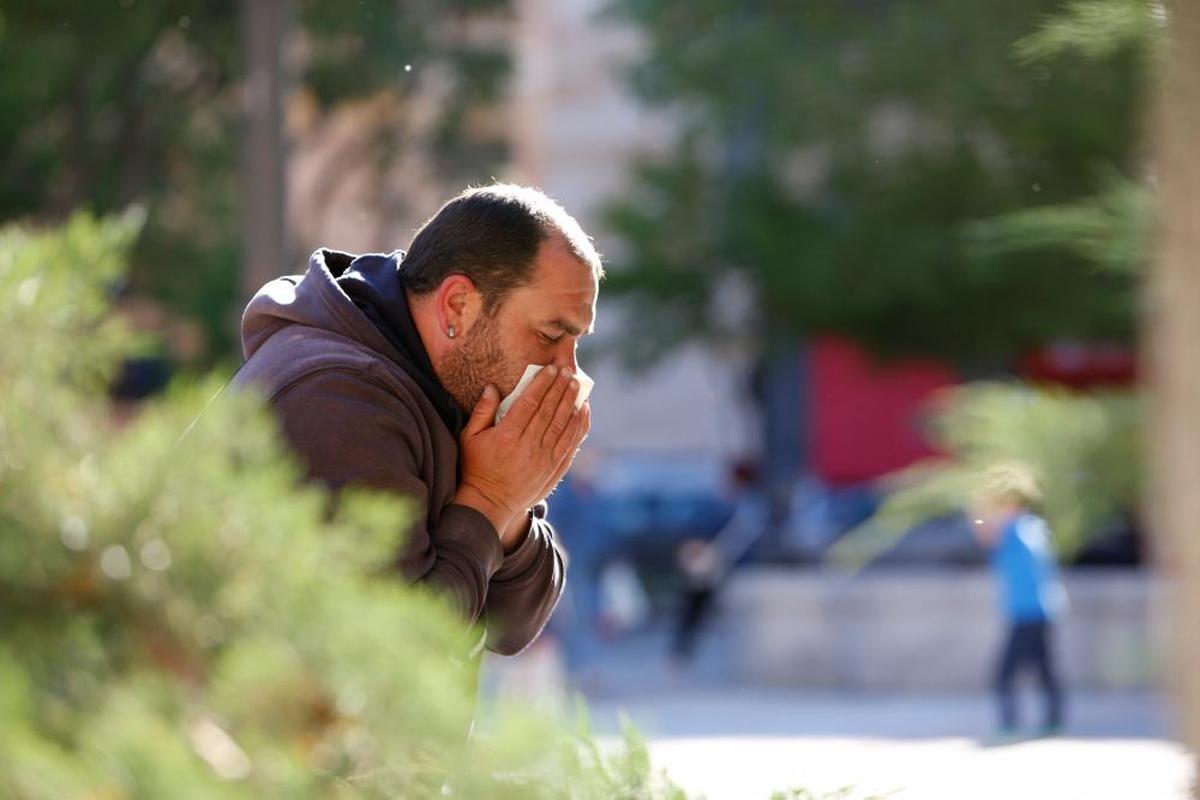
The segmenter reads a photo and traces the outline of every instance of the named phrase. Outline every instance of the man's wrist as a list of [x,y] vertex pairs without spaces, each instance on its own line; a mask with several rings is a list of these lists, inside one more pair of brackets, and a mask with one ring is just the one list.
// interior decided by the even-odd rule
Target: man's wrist
[[532,509],[526,509],[525,513],[516,515],[501,534],[501,543],[505,556],[514,552],[524,543],[532,524]]
[[456,504],[465,506],[476,510],[491,522],[496,531],[497,535],[503,543],[505,533],[511,525],[515,516],[519,521],[520,517],[501,505],[491,500],[476,489],[470,486],[462,485],[456,492],[451,501]]

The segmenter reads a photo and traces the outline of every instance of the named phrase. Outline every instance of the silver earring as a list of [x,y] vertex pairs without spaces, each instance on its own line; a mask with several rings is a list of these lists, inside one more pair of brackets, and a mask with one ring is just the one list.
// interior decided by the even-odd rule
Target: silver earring
[[451,339],[455,338],[455,327],[451,324],[448,328],[448,337]]

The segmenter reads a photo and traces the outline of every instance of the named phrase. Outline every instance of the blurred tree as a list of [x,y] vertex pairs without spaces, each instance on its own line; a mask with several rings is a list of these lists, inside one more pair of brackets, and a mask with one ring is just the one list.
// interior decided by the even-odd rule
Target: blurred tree
[[[681,124],[676,146],[639,166],[630,196],[612,206],[608,220],[625,245],[607,289],[628,294],[634,306],[628,340],[633,360],[652,359],[682,341],[696,336],[745,341],[753,353],[816,331],[844,333],[882,354],[918,353],[944,356],[974,366],[1002,366],[1017,352],[1055,337],[1127,339],[1132,335],[1133,277],[1094,269],[1077,247],[979,248],[973,223],[1037,206],[1084,202],[1114,174],[1130,180],[1139,173],[1140,90],[1149,60],[1144,33],[1153,28],[1151,5],[1143,0],[1086,0],[1073,4],[1030,39],[1056,5],[1040,0],[974,3],[879,0],[849,3],[736,3],[731,0],[614,0],[614,14],[638,24],[648,38],[648,54],[632,73],[633,85],[647,102],[672,106]],[[720,306],[733,286],[750,291],[752,316],[732,321]],[[1086,42],[1084,59],[1063,43]],[[1101,43],[1093,33],[1121,29]]]
[[0,797],[16,800],[247,798],[545,798],[682,800],[685,795],[651,769],[645,749],[630,730],[624,747],[601,749],[586,736],[565,732],[552,721],[508,708],[491,715],[485,731],[468,739],[474,692],[455,663],[472,640],[441,604],[391,576],[396,533],[409,509],[395,497],[345,492],[334,505],[320,488],[297,486],[300,469],[287,458],[269,413],[249,395],[226,394],[194,420],[218,381],[178,388],[124,428],[111,424],[104,389],[129,342],[107,309],[107,286],[123,273],[140,221],[135,215],[107,222],[76,214],[60,231],[0,229],[0,403]]
[[[1107,272],[1129,276],[1140,274],[1147,260],[1153,199],[1151,190],[1139,176],[1123,175],[1114,170],[1104,176],[1097,194],[1061,204],[1033,207],[977,223],[969,231],[979,254],[1016,254],[1040,250],[1069,252]],[[1075,0],[1047,20],[1037,31],[1016,43],[1017,58],[1028,65],[1049,64],[1068,56],[1102,63],[1122,52],[1136,53],[1141,64],[1157,65],[1162,48],[1164,15],[1161,7],[1138,0]]]
[[1071,253],[1107,273],[1126,276],[1137,276],[1146,263],[1152,199],[1149,188],[1122,176],[1112,175],[1099,193],[1073,202],[1027,209],[976,223],[969,228],[973,245],[980,254],[1018,254],[1028,251],[1046,250]]
[[[218,0],[200,5],[186,2],[48,0],[0,5],[0,218],[62,219],[78,206],[104,213],[141,201],[148,210],[148,222],[134,254],[130,284],[207,323],[218,357],[232,348],[239,259],[238,121],[243,100],[237,0]],[[471,37],[470,23],[482,15],[507,13],[508,0],[456,0],[438,3],[403,3],[392,0],[364,0],[346,5],[294,0],[294,27],[286,48],[297,86],[309,89],[322,107],[387,91],[408,99],[429,79],[445,92],[430,149],[446,176],[487,174],[504,152],[500,141],[474,136],[467,123],[467,110],[497,95],[509,65],[506,47]],[[392,155],[384,146],[375,149],[382,160]]]
[[[983,471],[998,462],[1016,461],[1030,466],[1045,486],[1045,510],[1061,554],[1069,558],[1101,524],[1118,513],[1131,513],[1141,521],[1144,472],[1140,443],[1145,419],[1140,401],[1131,394],[1072,395],[1062,392],[982,383],[965,386],[948,396],[933,425],[935,440],[952,460],[919,465],[894,477],[898,486],[874,517],[843,541],[838,556],[853,563],[863,563],[917,523],[964,508]],[[1138,177],[1109,169],[1092,192],[1066,202],[1032,206],[968,225],[967,252],[977,258],[1025,258],[1029,253],[1071,254],[1098,275],[1116,276],[1125,281],[1139,281],[1149,256],[1152,192]],[[1019,59],[1032,66],[1055,63],[1071,57],[1101,64],[1122,53],[1133,53],[1142,68],[1158,67],[1163,43],[1162,11],[1139,0],[1074,0],[1015,45]]]
[[272,279],[289,270],[287,262],[287,193],[284,123],[285,96],[289,88],[285,54],[287,35],[291,19],[291,0],[240,0],[243,79],[240,206],[242,239],[241,284],[243,297],[250,297]]

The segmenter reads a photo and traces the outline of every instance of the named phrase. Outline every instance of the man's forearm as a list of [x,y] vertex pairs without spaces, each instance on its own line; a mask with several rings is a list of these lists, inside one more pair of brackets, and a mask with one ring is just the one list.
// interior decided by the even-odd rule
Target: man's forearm
[[[565,563],[554,540],[553,529],[544,519],[531,520],[524,540],[512,553],[506,556],[502,565],[492,578],[489,586],[486,613],[489,650],[509,656],[520,651],[535,638],[547,621],[561,594],[565,578]],[[535,512],[530,515],[535,518],[541,512]]]

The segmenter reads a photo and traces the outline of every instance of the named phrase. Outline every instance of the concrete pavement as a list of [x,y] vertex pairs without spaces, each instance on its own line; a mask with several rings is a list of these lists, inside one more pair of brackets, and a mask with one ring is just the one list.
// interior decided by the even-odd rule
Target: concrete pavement
[[1118,798],[1145,800],[1185,797],[1190,765],[1182,748],[1167,738],[1158,702],[1150,695],[1091,695],[1072,698],[1072,724],[1062,737],[1021,741],[1001,746],[988,744],[992,710],[987,698],[973,695],[845,696],[710,687],[626,698],[612,697],[591,702],[592,719],[598,734],[616,733],[619,713],[626,713],[648,740],[654,762],[689,792],[716,800],[767,799],[773,791],[800,786],[819,793],[854,786],[853,798],[877,795],[925,800]]
[[[767,800],[774,791],[803,787],[819,794],[853,786],[852,799],[883,795],[901,800],[1099,800],[1161,800],[1185,797],[1192,769],[1187,754],[1174,740],[1166,702],[1153,692],[1068,694],[1068,726],[1063,736],[995,746],[988,741],[995,722],[991,698],[982,694],[848,694],[748,687],[729,680],[727,639],[719,635],[707,640],[693,669],[680,674],[665,663],[666,640],[660,628],[609,643],[585,686],[593,729],[603,737],[618,733],[621,714],[628,715],[648,742],[653,761],[691,794],[715,800]],[[485,691],[504,698],[544,702],[548,708],[564,707],[561,663],[549,636],[518,658],[491,661]],[[1025,721],[1034,723],[1034,697],[1028,692],[1023,696]]]

